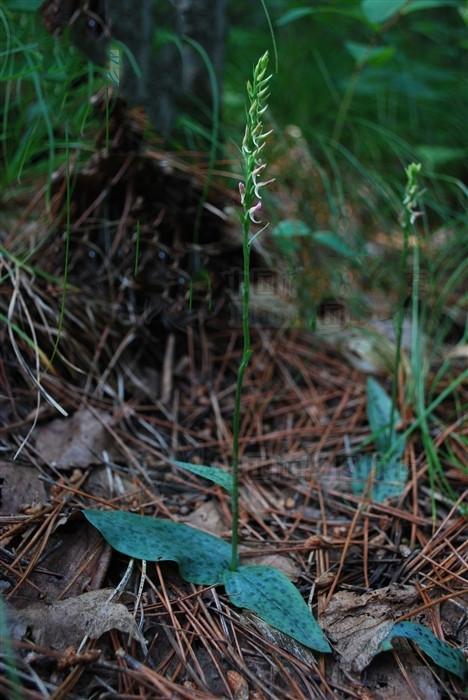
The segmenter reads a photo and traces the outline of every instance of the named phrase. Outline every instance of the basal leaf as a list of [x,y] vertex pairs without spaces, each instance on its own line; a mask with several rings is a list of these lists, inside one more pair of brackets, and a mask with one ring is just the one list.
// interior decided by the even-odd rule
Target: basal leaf
[[278,570],[270,567],[260,566],[240,566],[237,571],[226,570],[224,583],[231,602],[238,607],[243,607],[255,613],[273,627],[285,633],[310,648],[326,653],[332,651],[329,644],[298,590],[284,574]]
[[223,469],[178,461],[174,461],[174,464],[178,467],[209,480],[219,485],[231,494],[233,486],[231,474]]
[[[385,455],[392,447],[392,453],[397,454],[400,449],[404,446],[395,431],[393,431],[393,442],[390,446],[390,425],[392,409],[392,401],[380,384],[370,376],[367,381],[367,411],[369,423],[372,431],[375,435],[375,443],[380,453]],[[395,408],[394,415],[393,428],[400,422],[400,417],[398,412]]]
[[370,22],[378,24],[387,20],[399,11],[406,4],[407,0],[362,0],[362,5],[361,3],[362,10],[365,16]]
[[404,438],[396,432],[396,426],[400,420],[399,412],[395,409],[393,413],[393,430],[389,429],[392,418],[392,400],[378,382],[372,378],[368,378],[367,385],[367,412],[369,422],[378,454],[365,454],[360,456],[353,462],[352,473],[352,491],[359,496],[366,489],[372,469],[375,471],[371,490],[368,494],[371,500],[382,502],[389,498],[397,497],[402,493],[408,477],[408,470],[402,459],[404,453],[405,443]]
[[130,557],[150,561],[175,561],[179,566],[181,575],[186,581],[202,585],[215,585],[222,584],[224,571],[229,566],[231,557],[231,546],[219,538],[186,525],[163,519],[150,517],[122,511],[107,511],[85,510],[84,514],[91,524],[95,526],[114,549]]
[[430,629],[424,626],[413,622],[404,621],[395,624],[391,630],[388,636],[382,643],[380,648],[381,652],[392,648],[392,640],[397,637],[403,637],[411,640],[428,656],[439,666],[463,679],[467,672],[467,663],[462,652],[437,638]]
[[367,486],[372,469],[374,472],[374,480],[369,494],[369,498],[374,501],[380,503],[387,499],[400,496],[406,484],[408,476],[408,470],[405,464],[397,457],[389,458],[385,459],[381,456],[374,454],[365,454],[358,457],[353,461],[352,474],[352,490],[357,495],[361,495]]

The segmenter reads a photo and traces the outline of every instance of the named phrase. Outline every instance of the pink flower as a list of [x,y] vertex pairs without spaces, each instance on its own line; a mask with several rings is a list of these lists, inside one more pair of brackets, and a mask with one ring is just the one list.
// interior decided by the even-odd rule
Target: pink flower
[[255,224],[262,224],[261,220],[257,220],[256,218],[256,214],[260,212],[262,208],[262,204],[260,200],[257,203],[248,210],[248,214],[251,221]]

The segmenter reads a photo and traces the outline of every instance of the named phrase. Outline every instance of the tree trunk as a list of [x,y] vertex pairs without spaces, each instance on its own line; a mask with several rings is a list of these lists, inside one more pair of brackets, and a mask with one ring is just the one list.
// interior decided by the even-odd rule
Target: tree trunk
[[[208,72],[200,52],[205,52],[214,69],[219,88],[223,64],[227,0],[115,0],[109,0],[108,7],[111,34],[126,46],[138,66],[140,75],[136,74],[130,57],[123,54],[123,73],[121,85],[122,94],[132,104],[141,104],[146,108],[153,123],[160,133],[166,136],[171,132],[180,111],[188,112],[196,121],[209,123],[211,116],[212,88]],[[166,39],[162,41],[161,30],[171,33],[177,40]],[[191,43],[184,41],[184,37],[191,39],[200,49],[196,49]]]

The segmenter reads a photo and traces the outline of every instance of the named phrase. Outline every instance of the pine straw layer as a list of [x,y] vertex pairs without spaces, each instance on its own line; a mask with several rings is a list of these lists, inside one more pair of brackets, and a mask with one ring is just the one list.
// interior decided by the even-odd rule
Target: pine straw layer
[[[18,607],[44,596],[48,603],[92,589],[118,586],[129,562],[107,549],[78,513],[84,507],[114,507],[179,520],[214,503],[227,538],[230,526],[229,501],[221,489],[170,467],[169,458],[229,466],[232,439],[231,430],[236,370],[240,354],[240,332],[223,296],[222,270],[233,270],[238,249],[219,245],[219,233],[202,241],[202,256],[213,282],[211,313],[187,312],[188,245],[171,245],[170,236],[187,229],[177,219],[174,190],[180,198],[181,181],[163,185],[173,191],[154,198],[148,215],[148,188],[138,191],[142,171],[167,167],[156,158],[138,162],[132,176],[109,187],[106,195],[95,207],[97,187],[83,204],[77,191],[67,293],[60,342],[52,367],[45,362],[55,341],[61,284],[5,259],[1,296],[2,313],[35,340],[43,351],[40,384],[69,414],[84,406],[113,415],[108,429],[115,449],[87,469],[60,471],[41,460],[31,438],[22,449],[20,460],[36,467],[47,485],[48,501],[37,508],[2,517],[1,556],[6,601]],[[306,332],[254,327],[252,360],[246,376],[242,429],[242,539],[246,559],[259,554],[288,556],[300,572],[297,585],[319,619],[335,592],[346,590],[360,593],[390,585],[415,584],[421,598],[412,615],[421,616],[442,637],[442,601],[460,601],[466,592],[466,533],[458,509],[438,495],[436,523],[432,521],[427,461],[416,438],[405,450],[412,477],[398,503],[376,504],[352,496],[346,441],[354,448],[367,436],[365,378],[331,351],[323,351]],[[24,640],[18,644],[18,673],[24,698],[293,698],[368,698],[365,677],[359,681],[338,673],[334,664],[286,645],[281,637],[267,637],[251,618],[229,605],[222,591],[183,583],[174,566],[149,563],[144,576],[132,575],[123,598],[143,627],[147,648],[116,630],[63,654]],[[33,381],[19,365],[18,352],[35,377],[36,354],[22,335],[3,327],[0,369],[2,391],[0,439],[6,459],[10,459],[35,421],[43,425],[58,414],[44,400],[36,411]],[[64,240],[37,227],[13,241],[11,235],[2,237],[11,251],[37,244],[39,252],[30,260],[50,275],[60,276]],[[435,442],[461,452],[452,424],[453,406],[449,398],[438,410],[443,429]],[[134,278],[135,222],[141,223],[141,258]],[[449,697],[462,697],[459,685],[449,676],[439,686]],[[214,204],[202,231],[220,227],[220,206]],[[200,184],[189,204],[184,196],[179,207],[194,219]],[[106,180],[132,167],[123,155]],[[454,489],[461,490],[461,474],[454,468],[447,473]],[[1,676],[0,685],[6,697],[12,697],[8,677]],[[116,201],[110,231],[102,227]],[[203,285],[198,309],[207,307],[206,289]]]

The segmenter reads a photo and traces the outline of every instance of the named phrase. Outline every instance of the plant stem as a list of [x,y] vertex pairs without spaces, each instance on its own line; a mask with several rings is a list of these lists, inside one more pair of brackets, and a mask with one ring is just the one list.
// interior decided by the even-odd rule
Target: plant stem
[[411,214],[405,207],[403,229],[403,247],[401,261],[402,276],[403,276],[396,322],[396,340],[395,361],[393,373],[392,392],[392,400],[390,420],[390,428],[388,446],[389,452],[393,444],[395,428],[395,417],[398,392],[399,368],[400,370],[403,330],[405,311],[404,305],[406,297],[407,265],[408,261],[409,239],[411,228]]
[[243,268],[242,291],[242,324],[243,346],[241,359],[238,369],[236,386],[233,425],[232,479],[233,483],[231,500],[232,528],[231,570],[237,570],[239,562],[238,548],[239,530],[239,442],[241,407],[241,403],[244,375],[252,353],[250,345],[249,306],[250,292],[250,244],[249,240],[250,224],[248,213],[244,213],[242,221],[243,229]]

